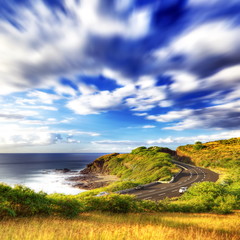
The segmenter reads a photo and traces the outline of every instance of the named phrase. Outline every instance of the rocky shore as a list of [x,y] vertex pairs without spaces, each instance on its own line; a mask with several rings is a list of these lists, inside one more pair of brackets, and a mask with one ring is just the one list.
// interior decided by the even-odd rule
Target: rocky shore
[[66,180],[72,183],[71,185],[76,188],[82,189],[89,190],[106,186],[111,183],[119,180],[119,178],[113,175],[108,175],[100,173],[94,173],[96,172],[91,173],[91,171],[86,170],[86,168],[80,171],[74,171],[70,169],[66,168],[62,169],[56,169],[53,171],[57,173],[68,174],[73,174],[75,175],[66,178]]
[[97,188],[106,186],[111,183],[117,181],[118,179],[116,176],[110,175],[94,174],[91,173],[87,174],[82,174],[78,176],[75,176],[67,178],[67,180],[73,182],[73,185],[71,186],[82,189],[89,190]]
[[72,170],[67,168],[61,169],[55,169],[55,172],[66,174],[69,174],[74,173],[74,175],[73,176],[69,176],[65,179],[73,184],[70,184],[74,187],[81,189],[89,190],[106,186],[113,182],[117,181],[120,179],[118,177],[114,175],[110,175],[106,168],[105,164],[113,157],[118,155],[118,153],[111,153],[113,154],[108,154],[100,157],[96,159],[91,163],[87,165],[84,169],[79,172],[72,171]]

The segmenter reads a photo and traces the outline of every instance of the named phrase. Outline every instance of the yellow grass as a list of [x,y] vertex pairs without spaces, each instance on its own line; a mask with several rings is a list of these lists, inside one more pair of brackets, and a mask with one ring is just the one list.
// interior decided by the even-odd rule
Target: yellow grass
[[194,240],[240,240],[240,212],[234,214],[229,215],[199,214],[167,213],[145,214],[115,214],[87,213],[83,214],[77,219],[69,220],[58,218],[22,218],[3,220],[0,223],[0,232],[1,240],[54,240],[75,240],[79,239],[88,240],[153,240]]

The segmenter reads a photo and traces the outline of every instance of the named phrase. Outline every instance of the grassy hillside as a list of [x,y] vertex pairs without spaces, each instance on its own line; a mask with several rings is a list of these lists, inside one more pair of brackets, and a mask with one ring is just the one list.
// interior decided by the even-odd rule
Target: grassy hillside
[[192,145],[181,146],[177,148],[177,154],[180,156],[184,156],[197,165],[205,167],[215,167],[230,168],[240,166],[240,138],[231,138],[233,139],[215,141],[202,144],[198,142]]
[[[240,202],[240,138],[232,138],[232,139],[209,142],[202,144],[201,142],[197,142],[191,145],[181,146],[177,148],[177,154],[179,159],[191,162],[199,166],[208,167],[215,169],[221,173],[220,183],[213,183],[212,186],[203,183],[196,186],[192,186],[186,194],[182,198],[183,200],[187,200],[190,198],[196,198],[206,192],[204,199],[206,200],[210,194],[208,194],[212,191],[211,189],[215,188],[216,192],[220,192],[219,199],[221,199],[227,203],[234,202],[236,198],[238,203],[233,207],[239,209],[240,205],[239,200]],[[215,194],[211,197],[216,199]]]
[[[114,154],[106,155],[89,164],[85,171],[90,172],[94,172],[109,173],[118,175],[122,180],[114,183],[106,187],[93,190],[73,196],[69,195],[57,194],[48,195],[42,192],[36,193],[32,190],[26,187],[20,186],[11,187],[0,183],[0,219],[6,217],[44,215],[50,216],[77,217],[83,213],[95,211],[116,213],[167,212],[189,212],[193,213],[202,212],[211,212],[223,214],[230,213],[235,209],[240,209],[240,176],[239,159],[236,154],[228,161],[233,164],[227,165],[229,172],[229,176],[225,181],[220,183],[206,182],[197,183],[190,187],[186,193],[178,199],[172,200],[165,199],[160,201],[138,200],[133,195],[127,195],[111,194],[96,198],[96,194],[102,191],[114,192],[119,190],[133,187],[137,185],[161,179],[169,179],[177,168],[171,163],[171,156],[173,153],[168,149],[157,147],[145,148],[147,147],[140,147],[135,149],[129,154]],[[201,156],[200,152],[204,152],[215,144],[219,150],[221,144],[226,145],[229,151],[229,142],[233,142],[234,146],[238,144],[238,139],[228,140],[223,143],[220,141],[213,143],[189,145],[179,148],[185,150],[184,154],[188,157],[190,152],[194,158],[196,156]],[[206,152],[211,154],[211,149]],[[237,151],[239,149],[233,148]]]
[[88,165],[86,169],[82,172],[89,173],[101,173],[106,174],[117,175],[121,180],[126,181],[134,181],[140,184],[148,183],[159,180],[170,180],[174,173],[180,170],[171,162],[172,157],[168,152],[172,151],[166,148],[156,147],[152,147],[148,148],[144,147],[140,147],[133,150],[128,154],[117,154],[117,153],[105,155],[97,159],[92,163]]
[[63,240],[83,239],[90,240],[144,240],[148,239],[155,240],[168,240],[172,239],[185,240],[190,240],[194,239],[203,240],[223,240],[230,239],[235,240],[239,239],[240,231],[240,213],[222,216],[211,214],[195,214],[173,213],[138,214],[121,214],[97,213],[84,213],[79,218],[68,220],[60,218],[39,218],[34,217],[28,218],[4,220],[0,221],[0,235],[2,240],[13,239],[18,240]]

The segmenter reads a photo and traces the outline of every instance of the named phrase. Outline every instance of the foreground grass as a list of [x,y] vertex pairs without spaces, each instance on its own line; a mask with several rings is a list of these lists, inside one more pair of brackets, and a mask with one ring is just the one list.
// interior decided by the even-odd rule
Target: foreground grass
[[0,232],[1,240],[16,240],[20,239],[29,240],[52,240],[70,240],[74,239],[105,240],[147,240],[162,240],[174,239],[183,240],[190,240],[194,239],[199,240],[240,240],[240,211],[230,215],[198,214],[170,213],[138,214],[121,214],[99,213],[95,212],[82,214],[76,219],[67,219],[48,217],[50,218],[39,218],[35,217],[29,218],[23,218],[7,219],[0,221]]

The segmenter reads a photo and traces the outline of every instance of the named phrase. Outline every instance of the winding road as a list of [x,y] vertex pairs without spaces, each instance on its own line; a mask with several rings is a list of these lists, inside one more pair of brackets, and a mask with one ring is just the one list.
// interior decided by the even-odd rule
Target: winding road
[[137,199],[154,200],[159,200],[163,199],[167,197],[169,198],[176,197],[180,196],[179,189],[181,187],[188,187],[195,183],[199,182],[208,181],[214,182],[218,180],[218,174],[207,169],[202,168],[187,164],[175,161],[172,162],[182,169],[180,173],[177,175],[172,183],[157,183],[153,185],[149,186],[146,186],[142,189],[138,189],[140,190],[135,189],[127,193],[127,194],[131,194],[136,195]]

